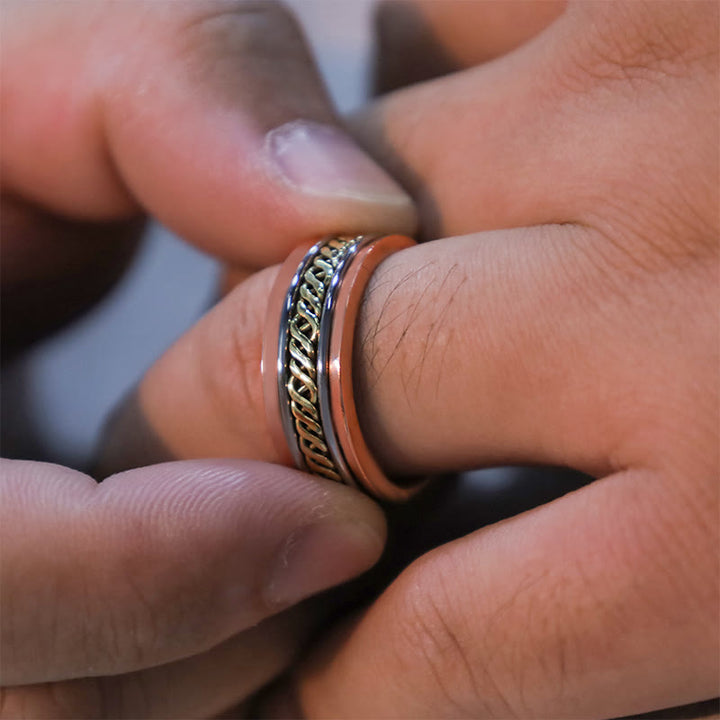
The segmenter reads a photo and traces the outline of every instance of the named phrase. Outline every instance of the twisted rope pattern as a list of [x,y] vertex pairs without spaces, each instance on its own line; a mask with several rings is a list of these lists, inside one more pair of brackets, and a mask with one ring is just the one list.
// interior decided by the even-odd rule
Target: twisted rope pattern
[[290,408],[294,419],[299,448],[305,459],[309,471],[335,481],[342,481],[330,456],[321,424],[318,398],[316,365],[321,312],[328,286],[338,266],[350,248],[358,241],[354,238],[334,237],[322,245],[313,259],[304,270],[292,304],[289,320],[288,365],[290,376],[286,387],[290,398]]

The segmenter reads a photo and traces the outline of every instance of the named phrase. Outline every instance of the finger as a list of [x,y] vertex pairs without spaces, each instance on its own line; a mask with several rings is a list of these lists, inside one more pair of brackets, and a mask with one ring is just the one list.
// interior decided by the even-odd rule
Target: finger
[[[370,281],[356,331],[356,401],[365,438],[380,463],[390,474],[434,473],[492,465],[540,463],[573,467],[593,475],[608,473],[615,463],[629,463],[648,452],[649,435],[638,433],[634,421],[646,403],[694,394],[684,358],[667,350],[676,335],[672,316],[657,321],[666,328],[648,327],[641,308],[662,303],[662,289],[632,271],[625,277],[601,237],[581,228],[550,226],[449,238],[396,253],[383,263]],[[136,394],[111,426],[105,468],[174,458],[233,456],[280,461],[266,427],[260,365],[265,311],[276,270],[269,269],[240,285],[174,346],[148,371]],[[712,333],[712,321],[698,294],[692,313]],[[631,298],[614,289],[634,284]],[[659,355],[668,359],[660,368],[653,359]],[[628,397],[645,398],[628,407]],[[633,361],[617,364],[618,355]]]
[[238,457],[281,462],[266,426],[261,373],[261,359],[266,306],[278,268],[268,268],[248,278],[223,299],[169,349],[149,370],[138,385],[113,413],[104,429],[95,466],[99,476],[126,469],[169,460],[214,457]]
[[646,470],[621,472],[547,505],[444,546],[411,566],[352,627],[321,653],[301,675],[300,697],[305,716],[355,718],[612,717],[627,716],[717,696],[720,665],[717,640],[720,629],[717,610],[720,594],[716,557],[718,484],[698,483],[687,477],[663,477]]
[[143,222],[136,219],[99,223],[78,223],[49,214],[18,199],[4,195],[0,214],[0,232],[2,239],[0,270],[1,299],[3,316],[2,341],[2,358],[6,360],[35,340],[57,329],[92,305],[116,282],[127,265],[137,245]]
[[[244,701],[288,667],[296,657],[303,643],[307,641],[312,625],[310,608],[300,607],[269,619],[214,648],[208,652],[170,665],[159,667],[111,680],[107,684],[119,717],[136,718],[212,717],[232,706]],[[168,693],[167,688],[176,688],[176,692]]]
[[344,134],[295,20],[276,2],[211,1],[98,4],[16,3],[5,8],[2,139],[3,143],[3,183],[16,192],[62,213],[85,218],[116,218],[143,209],[200,246],[240,264],[258,266],[281,260],[300,240],[329,232],[413,228],[414,213],[406,193]]
[[[714,54],[703,60],[694,55],[698,37],[713,48],[718,19],[714,5],[659,4],[657,23],[641,32],[630,30],[643,24],[643,6],[636,4],[570,3],[567,10],[538,37],[495,61],[390,94],[358,113],[353,124],[355,134],[412,193],[418,202],[423,235],[433,238],[499,228],[570,222],[596,227],[603,221],[605,232],[626,228],[639,219],[638,202],[653,219],[665,213],[652,199],[661,192],[669,205],[678,194],[667,175],[659,174],[645,200],[637,192],[650,171],[641,169],[645,157],[655,156],[661,147],[682,147],[682,155],[707,168],[708,158],[715,157],[715,137],[690,127],[676,109],[678,96],[693,104],[715,106],[717,59]],[[688,202],[706,217],[714,216],[715,193],[690,193]],[[658,86],[634,83],[639,75],[658,79]],[[599,210],[598,198],[607,195],[619,200]],[[681,49],[673,61],[670,46]],[[677,173],[687,166],[677,161]],[[664,221],[668,226],[676,222],[668,216]],[[660,37],[669,28],[672,36]],[[699,84],[692,77],[704,77]]]
[[377,55],[375,67],[375,88],[382,93],[485,62],[511,51],[539,33],[560,15],[566,3],[561,0],[516,0],[501,2],[482,0],[445,0],[441,3],[430,0],[387,0],[378,5],[375,20],[377,43]]
[[98,486],[87,476],[58,466],[3,460],[2,508],[3,552],[1,587],[3,609],[0,628],[3,649],[2,684],[29,684],[75,677],[116,674],[174,661],[206,650],[309,595],[363,571],[376,561],[383,543],[384,523],[381,513],[370,501],[345,488],[281,468],[251,463],[216,461],[161,465],[115,476]]
[[39,684],[4,689],[2,717],[11,718],[25,716],[55,718],[85,718],[106,717],[136,719],[194,717],[212,717],[232,706],[242,702],[286,668],[308,634],[308,613],[301,607],[269,619],[205,652],[176,662],[122,675]]

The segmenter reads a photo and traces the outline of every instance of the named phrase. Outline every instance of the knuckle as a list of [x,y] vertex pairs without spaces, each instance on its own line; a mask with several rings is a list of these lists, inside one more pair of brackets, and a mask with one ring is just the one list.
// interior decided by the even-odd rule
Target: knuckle
[[477,585],[463,587],[461,567],[449,565],[445,555],[440,563],[431,559],[413,568],[405,587],[402,621],[398,626],[399,637],[396,645],[402,665],[407,657],[418,658],[422,669],[415,680],[423,685],[419,689],[438,703],[437,709],[452,707],[458,717],[520,717],[535,713],[539,708],[573,704],[577,673],[583,672],[583,643],[573,630],[579,624],[590,626],[599,617],[604,618],[596,639],[597,653],[612,653],[607,638],[622,627],[626,619],[618,615],[589,577],[581,572],[555,573],[533,570],[517,580],[502,598],[486,597],[487,608],[469,599],[478,594]]
[[[513,717],[515,713],[498,688],[482,669],[471,622],[464,615],[462,608],[466,603],[458,603],[455,594],[458,590],[456,576],[451,583],[444,580],[448,571],[447,558],[438,563],[431,555],[417,561],[406,574],[402,588],[402,612],[398,614],[401,619],[396,628],[399,637],[394,645],[400,657],[401,664],[408,662],[402,658],[412,657],[415,682],[423,684],[418,690],[437,704],[437,710],[452,708],[458,717],[476,717],[480,711],[498,712],[504,717]],[[452,597],[448,591],[450,587],[454,588]]]
[[707,621],[706,627],[717,626],[719,568],[714,560],[720,540],[720,528],[717,521],[718,485],[710,477],[688,482],[683,474],[669,481],[673,487],[669,490],[662,482],[654,493],[649,487],[644,490],[646,497],[644,522],[637,524],[634,537],[630,538],[643,558],[650,558],[647,568],[643,596],[649,613],[657,615],[660,623],[676,618],[668,618],[666,614],[676,612],[679,607],[682,612]]
[[578,33],[571,65],[582,86],[619,82],[634,93],[646,84],[662,86],[667,78],[676,79],[689,77],[699,67],[708,69],[716,67],[718,17],[717,8],[708,3],[660,3],[643,1],[624,5],[614,4],[572,5],[570,12],[582,26],[583,31]]
[[[514,716],[526,716],[537,712],[538,708],[556,706],[560,699],[568,704],[567,689],[573,685],[572,675],[580,660],[579,647],[572,632],[573,618],[568,617],[568,607],[575,608],[570,612],[584,613],[583,606],[593,604],[577,587],[578,581],[541,569],[528,568],[501,597],[496,599],[491,610],[483,619],[483,648],[482,657],[484,690],[502,699]],[[581,600],[580,604],[572,605],[574,598]]]

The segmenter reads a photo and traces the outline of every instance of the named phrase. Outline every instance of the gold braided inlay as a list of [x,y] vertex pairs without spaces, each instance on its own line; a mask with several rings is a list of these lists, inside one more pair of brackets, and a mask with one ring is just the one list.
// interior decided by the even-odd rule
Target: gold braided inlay
[[317,385],[317,370],[316,366],[321,313],[328,286],[338,266],[347,253],[357,242],[359,238],[335,237],[329,239],[323,244],[304,270],[294,296],[289,315],[288,365],[290,377],[286,385],[290,400],[290,408],[293,416],[299,448],[303,455],[309,471],[332,480],[342,481],[330,456],[321,424]]

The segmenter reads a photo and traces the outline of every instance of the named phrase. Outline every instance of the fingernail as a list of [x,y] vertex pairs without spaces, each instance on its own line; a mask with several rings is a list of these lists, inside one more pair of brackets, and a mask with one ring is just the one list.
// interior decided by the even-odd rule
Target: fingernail
[[410,205],[412,201],[405,191],[340,129],[332,126],[304,120],[297,120],[281,126],[269,132],[266,138],[266,150],[284,181],[302,192],[314,195],[353,199],[368,202],[397,205]]
[[269,603],[283,606],[293,604],[308,596],[339,584],[360,574],[375,564],[382,552],[384,540],[372,526],[363,523],[350,521],[324,520],[298,529],[287,538],[279,554],[265,590],[265,598]]

